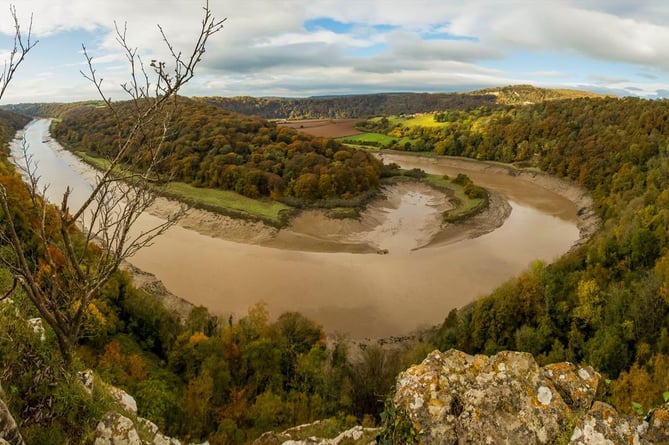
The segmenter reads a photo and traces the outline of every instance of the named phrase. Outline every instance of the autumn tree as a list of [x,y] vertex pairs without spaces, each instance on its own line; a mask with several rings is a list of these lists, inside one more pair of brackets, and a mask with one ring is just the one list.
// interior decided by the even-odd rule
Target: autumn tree
[[[138,52],[126,39],[126,28],[116,25],[116,38],[129,66],[129,80],[121,85],[130,100],[114,103],[105,93],[102,81],[85,46],[83,50],[89,68],[81,74],[92,83],[115,122],[115,144],[101,148],[107,159],[106,167],[98,174],[90,192],[81,204],[71,200],[72,189],[67,188],[58,207],[46,203],[45,192],[48,185],[41,184],[37,169],[29,155],[25,140],[21,146],[25,155],[22,168],[27,179],[28,200],[17,212],[15,199],[4,186],[0,186],[0,237],[7,248],[0,252],[0,262],[12,272],[15,280],[6,295],[21,287],[41,316],[52,328],[65,364],[71,363],[73,349],[84,333],[85,320],[96,297],[124,260],[146,246],[176,222],[183,209],[155,226],[137,231],[135,227],[140,215],[154,202],[156,185],[162,183],[156,169],[164,155],[164,142],[171,127],[171,117],[178,105],[177,97],[182,87],[192,79],[210,38],[222,29],[223,20],[215,19],[207,1],[204,6],[201,27],[191,50],[184,53],[173,47],[162,27],[158,27],[169,56],[168,61],[152,60],[147,65]],[[36,42],[32,42],[30,32],[23,37],[14,9],[15,27],[15,44],[0,80],[0,98],[18,67]],[[34,235],[29,243],[22,232],[26,223]],[[131,169],[132,165],[142,165],[141,170]],[[142,159],[132,159],[135,154],[141,155]]]

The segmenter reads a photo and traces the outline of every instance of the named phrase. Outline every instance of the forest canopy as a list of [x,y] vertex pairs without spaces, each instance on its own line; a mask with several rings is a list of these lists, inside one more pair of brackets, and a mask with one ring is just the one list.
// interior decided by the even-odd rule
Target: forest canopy
[[[180,103],[163,145],[165,156],[161,161],[157,173],[174,180],[197,186],[234,191],[250,198],[293,198],[308,202],[331,199],[350,199],[377,188],[382,164],[368,153],[350,148],[330,139],[313,137],[259,118],[240,115],[206,103],[180,98]],[[110,114],[92,104],[82,104],[78,106],[65,105],[56,110],[60,120],[53,128],[53,136],[70,148],[103,158],[108,147],[114,147],[118,136],[114,130],[115,122]],[[143,160],[141,155],[125,161],[141,168]]]

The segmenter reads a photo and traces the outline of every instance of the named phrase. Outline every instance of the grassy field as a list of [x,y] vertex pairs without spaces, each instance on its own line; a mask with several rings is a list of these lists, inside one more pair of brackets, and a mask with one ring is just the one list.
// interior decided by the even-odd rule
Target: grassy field
[[[405,127],[436,127],[448,125],[448,122],[438,122],[434,120],[434,114],[432,113],[423,114],[417,115],[413,117],[397,116],[390,116],[386,117],[391,127],[400,124]],[[369,119],[372,121],[383,119],[380,117]]]
[[[248,219],[260,220],[274,226],[281,226],[285,225],[288,215],[292,212],[292,208],[279,202],[268,200],[260,200],[252,199],[231,191],[195,187],[185,183],[177,182],[170,182],[165,187],[158,190],[159,194],[184,202],[194,207],[203,209],[226,215]],[[83,152],[75,152],[80,158],[97,169],[103,170],[110,164],[106,159],[91,156]]]
[[346,144],[358,146],[382,148],[391,146],[397,144],[402,145],[408,142],[412,144],[414,143],[414,139],[406,137],[398,138],[400,139],[384,134],[367,132],[369,133],[363,133],[356,135],[337,138],[337,141]]
[[422,180],[440,189],[450,189],[453,193],[453,200],[456,205],[455,208],[444,213],[444,220],[448,222],[455,222],[476,214],[486,207],[488,203],[488,199],[472,199],[466,195],[462,186],[453,182],[449,179],[445,179],[443,176],[429,174]]
[[207,209],[219,213],[260,219],[273,225],[283,225],[285,221],[285,214],[291,212],[292,208],[277,201],[252,199],[231,191],[196,187],[180,182],[170,182],[164,190],[166,195],[187,203],[195,207]]
[[85,152],[81,151],[74,152],[78,157],[88,164],[99,170],[105,170],[109,166],[109,162],[107,159],[91,156]]

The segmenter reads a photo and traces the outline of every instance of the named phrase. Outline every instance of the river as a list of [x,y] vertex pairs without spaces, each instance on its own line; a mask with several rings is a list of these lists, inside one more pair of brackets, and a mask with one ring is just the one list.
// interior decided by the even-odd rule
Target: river
[[[482,169],[479,163],[463,163],[456,168],[449,159],[431,158],[427,159],[392,153],[385,158],[408,168],[419,167],[430,172],[453,175],[463,171],[476,182],[508,200],[512,208],[511,214],[500,228],[482,236],[417,250],[400,249],[387,255],[299,251],[234,242],[208,236],[176,225],[129,260],[134,266],[156,275],[171,292],[197,305],[205,305],[215,314],[241,316],[256,302],[265,302],[273,317],[287,311],[298,311],[320,323],[328,333],[344,333],[354,338],[379,337],[405,334],[416,328],[440,323],[451,309],[465,305],[523,271],[536,259],[549,262],[566,252],[579,238],[575,204],[553,191],[495,169]],[[89,190],[90,177],[81,176],[85,169],[73,155],[63,150],[48,135],[49,120],[36,120],[23,130],[30,152],[38,164],[42,183],[49,184],[48,198],[58,203],[67,184],[78,192]],[[139,228],[153,225],[160,220],[150,215],[142,215]]]

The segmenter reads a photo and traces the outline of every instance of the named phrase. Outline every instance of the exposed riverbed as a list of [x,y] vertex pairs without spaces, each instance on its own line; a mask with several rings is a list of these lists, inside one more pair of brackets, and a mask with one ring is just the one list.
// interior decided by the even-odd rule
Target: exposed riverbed
[[[240,221],[196,211],[130,259],[133,265],[157,276],[171,292],[197,305],[207,306],[213,313],[243,315],[251,304],[266,302],[272,316],[287,311],[299,311],[321,323],[327,332],[342,332],[358,338],[404,334],[418,327],[441,322],[450,309],[466,304],[524,270],[535,260],[551,261],[568,250],[578,240],[585,225],[576,214],[588,200],[582,192],[557,180],[510,175],[506,169],[485,164],[441,158],[417,158],[400,154],[383,155],[406,168],[418,167],[434,173],[454,175],[463,171],[478,184],[490,189],[501,202],[508,202],[511,211],[500,228],[474,238],[460,227],[439,239],[439,216],[448,204],[443,195],[416,183],[387,190],[386,200],[374,203],[361,222],[332,223],[317,212],[307,212],[296,219],[290,229],[279,232],[258,223]],[[74,157],[48,138],[48,120],[38,120],[25,129],[30,151],[39,164],[42,181],[50,184],[49,197],[58,202],[67,183],[77,190],[89,190],[86,182],[93,174]],[[143,215],[137,229],[154,225],[171,204],[161,200],[152,215]],[[376,249],[388,249],[388,255],[362,254]],[[415,249],[430,243],[430,248]]]

